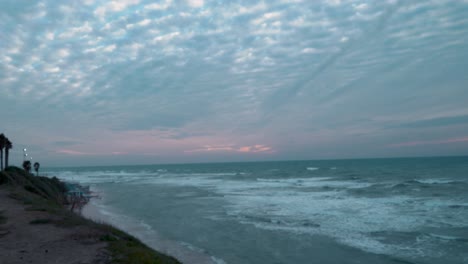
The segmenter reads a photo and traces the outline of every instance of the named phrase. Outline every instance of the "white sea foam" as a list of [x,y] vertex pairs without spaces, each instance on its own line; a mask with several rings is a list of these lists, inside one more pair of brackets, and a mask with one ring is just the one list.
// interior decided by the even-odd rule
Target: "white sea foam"
[[444,184],[453,183],[454,181],[450,179],[419,179],[416,181],[425,184]]
[[55,175],[60,179],[66,181],[77,182],[83,184],[113,183],[126,183],[140,180],[149,177],[154,177],[158,175],[158,173],[147,171],[143,171],[129,172],[121,170],[123,171],[77,171],[79,172],[69,171],[49,172],[46,174]]
[[314,177],[312,178],[284,178],[280,179],[262,178],[257,178],[257,181],[264,182],[268,182],[287,183],[294,183],[307,181],[311,181],[315,182],[320,181],[325,181],[333,179],[330,177]]
[[219,258],[212,256],[211,259],[212,259],[214,263],[219,264],[227,264],[225,261]]
[[[346,190],[356,188],[370,187],[371,183],[351,181],[337,181],[327,177],[322,177],[275,179],[258,178],[254,181],[238,181],[189,175],[184,175],[176,178],[162,177],[154,180],[153,184],[166,184],[180,186],[190,186],[207,189],[220,194],[227,203],[225,209],[228,218],[234,218],[246,224],[252,224],[260,228],[325,235],[331,237],[345,244],[371,252],[382,254],[392,254],[396,255],[413,254],[417,248],[407,249],[408,245],[386,244],[373,237],[372,233],[384,230],[404,232],[408,232],[428,225],[427,221],[431,219],[437,227],[440,223],[452,225],[458,221],[464,222],[462,218],[447,220],[441,208],[446,208],[446,204],[432,204],[406,196],[395,196],[379,198],[352,197],[347,194]],[[311,192],[300,192],[300,187],[332,187],[334,188]],[[436,254],[419,248],[418,254],[423,255]],[[421,209],[426,209],[429,213],[421,213]],[[404,211],[405,217],[400,217]]]
[[[373,197],[350,196],[347,190],[369,187],[373,184],[361,180],[355,181],[338,180],[315,173],[309,173],[318,177],[256,178],[252,174],[252,179],[242,180],[236,179],[237,173],[230,172],[208,173],[170,173],[166,171],[150,172],[146,171],[134,172],[118,171],[84,172],[77,174],[69,171],[60,173],[58,177],[67,180],[73,178],[86,184],[119,182],[125,184],[134,184],[180,186],[196,187],[217,193],[225,203],[225,215],[207,216],[211,219],[235,219],[245,224],[251,224],[263,229],[280,230],[304,234],[315,234],[329,236],[344,244],[359,248],[371,252],[398,256],[415,254],[433,256],[439,254],[436,249],[429,249],[420,245],[430,243],[423,239],[413,245],[384,243],[372,234],[380,231],[399,232],[411,232],[422,227],[436,228],[441,227],[465,227],[466,220],[462,214],[454,214],[447,217],[446,208],[460,203],[449,200],[432,200],[415,198],[408,195]],[[429,184],[451,183],[450,179],[425,179],[418,182]],[[178,198],[189,197],[192,193],[180,193]],[[113,216],[106,208],[101,208],[103,214]],[[308,171],[316,171],[320,168],[308,167]]]
[[416,215],[409,217],[400,217],[399,210],[399,205],[409,199],[408,197],[372,199],[343,197],[340,193],[333,192],[321,193],[306,193],[298,195],[291,192],[273,196],[266,193],[262,194],[227,197],[231,203],[226,209],[230,217],[246,216],[241,221],[247,224],[253,224],[258,227],[273,230],[282,230],[300,233],[320,234],[332,237],[345,244],[378,254],[398,254],[402,249],[397,245],[386,245],[371,236],[370,233],[385,230],[411,231],[423,224],[425,220]]

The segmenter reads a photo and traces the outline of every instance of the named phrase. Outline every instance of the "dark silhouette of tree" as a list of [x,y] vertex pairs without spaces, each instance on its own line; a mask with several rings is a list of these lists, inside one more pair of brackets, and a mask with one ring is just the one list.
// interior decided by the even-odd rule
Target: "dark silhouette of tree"
[[6,137],[5,150],[5,168],[9,167],[8,166],[9,158],[9,150],[13,148],[13,145],[11,141],[7,138]]
[[34,164],[34,169],[36,172],[36,176],[38,176],[40,165],[40,163],[36,162]]
[[31,162],[27,160],[28,161],[24,161],[22,167],[23,165],[24,170],[27,170],[25,171],[30,172],[31,170]]
[[6,138],[3,133],[1,134],[0,135],[0,171],[4,169],[3,156],[3,149],[5,148]]

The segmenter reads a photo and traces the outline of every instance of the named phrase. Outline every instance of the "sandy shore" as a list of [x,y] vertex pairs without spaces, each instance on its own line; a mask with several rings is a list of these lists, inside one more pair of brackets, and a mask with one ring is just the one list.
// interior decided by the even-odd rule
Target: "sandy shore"
[[32,263],[45,264],[51,263],[82,264],[126,263],[151,264],[155,263],[166,264],[176,264],[181,263],[174,258],[153,250],[133,236],[112,226],[87,219],[65,208],[68,202],[66,185],[56,178],[36,177],[16,167],[9,167],[7,170],[0,172],[0,264]]
[[50,224],[44,224],[50,219],[57,217],[47,212],[31,210],[29,206],[18,200],[13,199],[9,195],[10,191],[0,185],[0,212],[4,219],[3,224],[0,224],[0,263],[4,264],[29,263],[108,263],[110,257],[109,253],[106,249],[107,243],[99,240],[96,231],[92,228],[82,225],[74,227],[63,228]]

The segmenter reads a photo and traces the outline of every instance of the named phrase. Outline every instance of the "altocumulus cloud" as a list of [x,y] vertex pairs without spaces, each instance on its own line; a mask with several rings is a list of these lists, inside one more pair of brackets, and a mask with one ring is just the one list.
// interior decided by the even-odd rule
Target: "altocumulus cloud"
[[[255,154],[258,159],[326,158],[335,157],[454,154],[468,154],[453,145],[467,143],[450,139],[467,137],[467,124],[457,120],[468,115],[467,93],[468,79],[465,70],[468,66],[468,2],[459,0],[399,1],[324,0],[318,1],[286,0],[258,1],[164,0],[160,1],[131,0],[37,1],[3,0],[0,9],[0,112],[9,114],[2,117],[2,131],[15,135],[15,141],[41,149],[40,154],[48,161],[61,160],[57,154],[81,157],[91,153],[99,153],[96,162],[110,162],[115,153],[128,157],[145,154],[143,162],[205,161],[205,152],[223,152],[222,160],[242,159],[246,153]],[[438,142],[438,144],[418,144],[418,152],[408,152],[408,142]]]

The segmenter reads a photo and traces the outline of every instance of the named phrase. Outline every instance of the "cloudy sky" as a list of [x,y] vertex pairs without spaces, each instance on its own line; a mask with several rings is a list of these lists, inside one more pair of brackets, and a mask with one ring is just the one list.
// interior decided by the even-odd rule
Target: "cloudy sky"
[[468,0],[374,0],[270,0],[266,1],[244,0],[225,1],[221,0],[66,0],[0,0],[0,129],[13,141],[12,160],[17,164],[22,161],[23,149],[45,166],[265,160],[454,155],[468,155]]

